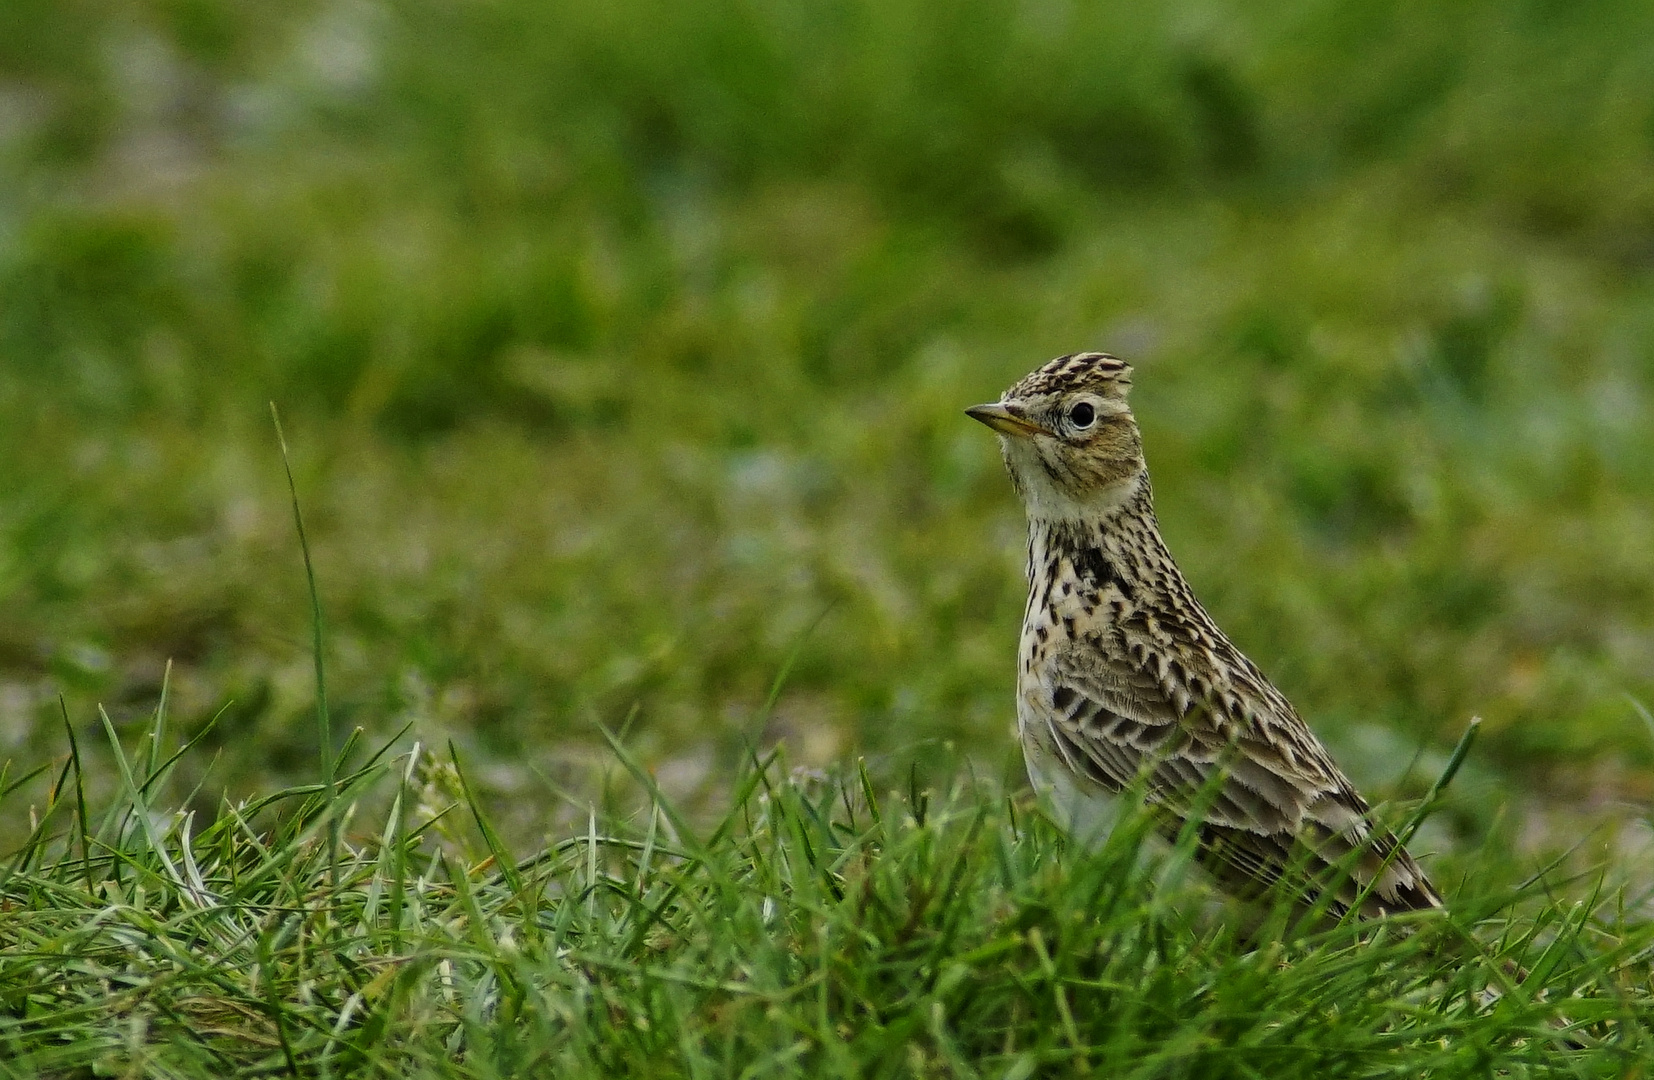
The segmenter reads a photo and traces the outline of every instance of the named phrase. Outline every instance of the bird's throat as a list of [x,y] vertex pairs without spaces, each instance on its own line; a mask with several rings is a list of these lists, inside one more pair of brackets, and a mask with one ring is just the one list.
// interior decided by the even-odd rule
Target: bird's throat
[[1045,524],[1055,526],[1091,526],[1100,532],[1108,530],[1111,521],[1145,506],[1149,491],[1146,472],[1141,471],[1118,482],[1077,493],[1055,482],[1042,472],[1015,476],[1031,525]]

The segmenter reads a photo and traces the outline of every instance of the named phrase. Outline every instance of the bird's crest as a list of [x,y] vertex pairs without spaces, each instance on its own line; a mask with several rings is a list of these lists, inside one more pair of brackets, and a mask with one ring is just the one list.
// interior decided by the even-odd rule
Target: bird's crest
[[1080,352],[1059,357],[1050,361],[1021,380],[1006,392],[1006,400],[1061,394],[1086,389],[1106,394],[1111,388],[1122,397],[1131,385],[1132,369],[1130,364],[1110,354],[1098,352]]

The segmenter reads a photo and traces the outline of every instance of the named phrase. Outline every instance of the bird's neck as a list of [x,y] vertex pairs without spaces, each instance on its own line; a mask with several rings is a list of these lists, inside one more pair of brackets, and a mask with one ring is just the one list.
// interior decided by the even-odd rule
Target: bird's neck
[[1046,500],[1029,500],[1026,505],[1031,535],[1043,535],[1061,539],[1072,544],[1094,545],[1111,536],[1140,536],[1146,531],[1158,538],[1158,527],[1153,508],[1152,492],[1146,470],[1132,478],[1084,500],[1069,500],[1058,505]]
[[1149,484],[1146,470],[1140,467],[1127,475],[1104,485],[1088,485],[1076,491],[1073,475],[1064,476],[1061,469],[1031,454],[1027,448],[1013,443],[1007,450],[1006,460],[1013,483],[1030,519],[1059,523],[1087,523],[1100,521],[1140,503],[1147,505],[1149,501]]
[[1094,503],[1087,514],[1044,514],[1029,506],[1029,571],[1031,582],[1039,582],[1044,575],[1057,574],[1100,558],[1110,567],[1110,573],[1126,580],[1142,579],[1160,588],[1178,589],[1182,578],[1160,535],[1147,474],[1142,472],[1122,498]]

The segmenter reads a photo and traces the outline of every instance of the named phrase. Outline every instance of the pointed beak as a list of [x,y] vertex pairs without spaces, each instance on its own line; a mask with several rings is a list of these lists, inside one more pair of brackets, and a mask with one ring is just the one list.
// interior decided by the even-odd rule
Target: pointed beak
[[1000,403],[991,403],[974,406],[964,411],[966,415],[980,422],[1001,434],[1024,437],[1040,434],[1051,434],[1045,428],[1024,418],[1010,408]]

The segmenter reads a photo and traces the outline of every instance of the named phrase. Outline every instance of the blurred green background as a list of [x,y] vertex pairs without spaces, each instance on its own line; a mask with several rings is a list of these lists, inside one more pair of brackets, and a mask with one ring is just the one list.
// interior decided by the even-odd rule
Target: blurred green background
[[[578,788],[603,756],[595,722],[622,725],[670,792],[713,789],[746,740],[786,740],[793,762],[926,760],[949,740],[991,772],[1016,775],[1011,696],[1024,527],[989,435],[960,414],[1054,354],[1103,347],[1137,363],[1137,401],[1167,539],[1211,610],[1377,794],[1416,788],[1473,713],[1487,718],[1477,761],[1494,799],[1588,806],[1654,795],[1654,743],[1630,700],[1654,698],[1654,7],[1644,2],[1066,3],[1061,0],[305,1],[280,5],[201,0],[10,0],[0,7],[0,755],[36,762],[64,751],[58,693],[87,743],[101,701],[122,726],[145,721],[170,658],[178,726],[194,732],[227,701],[210,789],[237,792],[314,774],[306,591],[267,401],[283,408],[329,616],[335,726],[458,742],[495,798],[533,828],[557,783]],[[772,679],[803,641],[774,716],[760,715]]]

